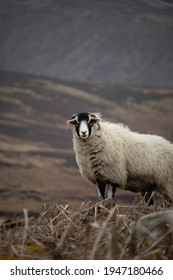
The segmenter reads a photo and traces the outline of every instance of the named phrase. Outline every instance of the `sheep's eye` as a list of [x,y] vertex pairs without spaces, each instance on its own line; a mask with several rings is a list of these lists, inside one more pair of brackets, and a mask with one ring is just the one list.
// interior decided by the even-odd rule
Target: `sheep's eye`
[[89,122],[89,125],[91,125],[95,123],[96,121],[93,119],[92,118]]

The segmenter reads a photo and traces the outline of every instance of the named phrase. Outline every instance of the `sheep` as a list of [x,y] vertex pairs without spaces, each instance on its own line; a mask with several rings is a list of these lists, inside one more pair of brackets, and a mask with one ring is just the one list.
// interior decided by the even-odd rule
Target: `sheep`
[[114,198],[115,191],[117,187],[121,189],[129,190],[135,192],[140,192],[142,195],[147,194],[145,198],[149,205],[153,203],[153,198],[150,198],[151,194],[156,190],[164,197],[173,203],[173,145],[167,140],[160,136],[148,134],[143,134],[131,131],[128,127],[120,123],[113,123],[102,120],[102,117],[100,113],[78,113],[72,115],[70,119],[67,122],[68,130],[72,124],[73,126],[73,146],[76,156],[76,160],[81,174],[90,184],[97,185],[99,195],[101,199],[105,200],[105,191],[106,185],[112,186],[112,198]]

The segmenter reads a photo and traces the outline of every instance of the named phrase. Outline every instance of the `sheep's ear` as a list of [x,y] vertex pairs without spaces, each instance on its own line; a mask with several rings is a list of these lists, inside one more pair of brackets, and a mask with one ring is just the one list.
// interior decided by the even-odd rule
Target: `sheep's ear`
[[69,130],[70,129],[70,125],[75,125],[76,123],[76,118],[77,114],[73,114],[67,122],[67,129]]
[[91,122],[96,123],[98,127],[99,130],[100,128],[100,124],[99,123],[101,120],[101,113],[90,113],[91,118]]
[[92,120],[97,122],[98,120],[98,122],[101,121],[101,113],[90,113],[91,118]]

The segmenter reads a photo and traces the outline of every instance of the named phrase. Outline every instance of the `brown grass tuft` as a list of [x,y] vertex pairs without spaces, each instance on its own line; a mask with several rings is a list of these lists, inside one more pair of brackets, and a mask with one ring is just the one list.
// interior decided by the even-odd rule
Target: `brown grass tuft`
[[163,237],[159,239],[151,246],[146,238],[141,245],[134,231],[135,226],[139,218],[149,213],[154,213],[161,210],[166,211],[166,207],[155,206],[151,208],[145,205],[142,199],[141,201],[135,202],[130,206],[124,206],[118,205],[106,200],[104,204],[98,203],[94,204],[90,202],[86,203],[82,203],[78,210],[72,210],[69,205],[55,205],[53,209],[47,205],[43,205],[40,215],[36,218],[28,217],[27,209],[23,210],[23,218],[19,218],[3,221],[0,228],[0,259],[94,259],[173,259],[173,239],[172,228],[168,225],[166,226],[162,224],[158,227]]

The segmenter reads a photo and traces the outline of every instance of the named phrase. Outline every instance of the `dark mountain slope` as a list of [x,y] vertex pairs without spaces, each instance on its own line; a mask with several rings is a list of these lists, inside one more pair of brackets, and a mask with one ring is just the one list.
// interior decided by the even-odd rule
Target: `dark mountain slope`
[[100,82],[107,82],[113,84],[125,84],[132,85],[173,87],[172,75],[173,71],[173,38],[172,34],[173,28],[173,5],[171,1],[143,0],[138,1],[132,0],[100,0],[53,0],[49,1],[41,0],[37,1],[1,0],[0,21],[0,68],[3,70],[24,72],[52,76],[64,77],[69,79],[88,80],[94,80]]

